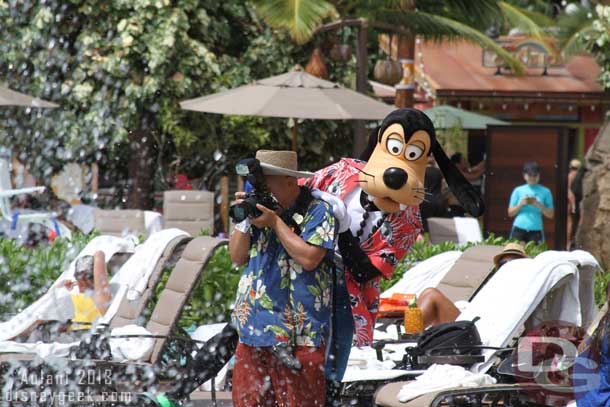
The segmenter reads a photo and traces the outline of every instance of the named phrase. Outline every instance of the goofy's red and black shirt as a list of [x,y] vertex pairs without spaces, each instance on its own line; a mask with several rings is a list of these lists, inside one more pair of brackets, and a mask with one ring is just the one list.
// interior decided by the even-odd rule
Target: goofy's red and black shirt
[[[381,211],[367,212],[361,203],[362,191],[359,181],[359,174],[367,163],[354,159],[344,158],[338,162],[316,172],[315,176],[304,181],[305,185],[333,194],[343,200],[351,219],[350,229],[354,237],[361,228],[360,246],[371,262],[386,279],[391,277],[397,264],[406,254],[422,230],[418,206],[414,205],[395,213],[385,214]],[[378,309],[380,290],[379,277],[362,284],[355,281],[351,275],[350,270],[346,270],[346,280],[354,321],[356,343],[360,346],[372,343],[375,319]]]

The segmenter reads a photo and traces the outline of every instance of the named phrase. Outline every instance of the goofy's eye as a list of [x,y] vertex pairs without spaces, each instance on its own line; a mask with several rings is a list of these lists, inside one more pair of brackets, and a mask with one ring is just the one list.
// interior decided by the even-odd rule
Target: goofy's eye
[[422,156],[424,151],[421,147],[420,147],[416,145],[412,144],[407,146],[405,153],[405,158],[408,160],[412,161],[416,160]]
[[400,140],[392,138],[393,139],[388,139],[386,143],[386,147],[389,153],[396,156],[401,154],[401,153],[403,149],[403,144]]

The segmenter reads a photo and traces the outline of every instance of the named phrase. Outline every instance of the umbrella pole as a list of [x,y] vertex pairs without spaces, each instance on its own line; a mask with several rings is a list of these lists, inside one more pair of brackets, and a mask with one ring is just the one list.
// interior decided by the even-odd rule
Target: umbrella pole
[[295,119],[293,119],[293,126],[291,130],[292,140],[292,151],[297,151],[297,143],[298,129],[297,120]]

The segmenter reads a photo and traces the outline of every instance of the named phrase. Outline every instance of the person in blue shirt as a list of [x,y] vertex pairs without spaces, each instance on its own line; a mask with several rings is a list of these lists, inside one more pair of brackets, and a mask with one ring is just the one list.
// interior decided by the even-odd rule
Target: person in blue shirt
[[[273,151],[259,150],[256,155],[265,176],[266,188],[277,200],[281,209],[277,213],[261,205],[256,206],[263,213],[255,218],[249,218],[237,225],[230,239],[229,248],[232,261],[238,265],[247,264],[238,285],[232,322],[239,334],[233,373],[233,406],[241,407],[270,405],[312,407],[325,405],[325,349],[329,335],[333,257],[337,224],[331,206],[326,202],[313,197],[309,188],[298,186],[297,178],[314,175],[298,171],[296,153],[291,151]],[[236,195],[237,203],[246,196],[239,191]]]
[[538,164],[534,161],[525,163],[523,169],[523,174],[526,184],[516,187],[511,194],[508,211],[508,216],[514,219],[513,225],[511,233],[511,237],[516,239],[524,243],[534,241],[539,243],[544,241],[543,220],[543,216],[549,219],[553,219],[554,215],[553,198],[550,190],[539,184],[540,178],[540,170]]

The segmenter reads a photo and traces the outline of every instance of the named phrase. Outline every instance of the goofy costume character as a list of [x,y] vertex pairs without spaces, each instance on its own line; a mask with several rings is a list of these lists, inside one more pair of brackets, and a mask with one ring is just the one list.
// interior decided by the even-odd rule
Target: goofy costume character
[[[339,254],[337,263],[343,268],[345,278],[338,278],[333,297],[332,333],[327,344],[327,375],[330,393],[328,401],[337,396],[331,386],[338,386],[346,367],[353,335],[358,345],[371,344],[380,294],[380,277],[391,278],[395,267],[406,254],[421,230],[419,205],[426,197],[424,181],[428,155],[433,155],[452,192],[468,213],[476,217],[482,215],[484,207],[481,197],[449,159],[436,139],[435,130],[431,120],[421,111],[414,109],[398,109],[388,115],[379,127],[372,131],[367,148],[359,160],[346,158],[319,171],[313,177],[301,182],[331,196],[333,201],[342,200],[345,207],[335,209],[347,209],[349,228],[343,228],[338,240]],[[208,341],[195,356],[191,367],[171,396],[179,400],[216,374],[233,355],[238,339],[237,331],[228,324],[223,331]]]
[[330,193],[343,200],[350,218],[350,229],[339,235],[339,251],[342,257],[346,284],[352,309],[354,328],[354,342],[359,346],[371,344],[380,295],[380,277],[390,278],[396,265],[406,254],[422,230],[418,206],[425,198],[424,178],[428,155],[432,153],[452,190],[468,211],[476,217],[483,213],[483,203],[476,192],[449,160],[436,139],[433,124],[423,112],[415,109],[399,109],[387,116],[380,127],[374,129],[370,137],[368,147],[359,160],[346,158],[315,173],[314,177],[305,181],[308,186]]

